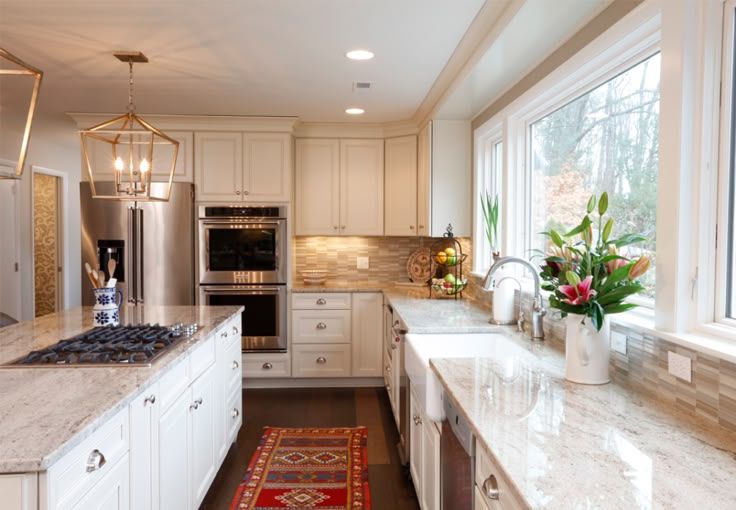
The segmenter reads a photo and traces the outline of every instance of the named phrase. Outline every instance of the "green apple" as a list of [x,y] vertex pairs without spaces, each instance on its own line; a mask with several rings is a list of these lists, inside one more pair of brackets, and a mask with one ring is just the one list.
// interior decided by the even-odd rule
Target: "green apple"
[[454,283],[456,282],[456,278],[452,273],[448,273],[444,278],[445,281],[450,283]]

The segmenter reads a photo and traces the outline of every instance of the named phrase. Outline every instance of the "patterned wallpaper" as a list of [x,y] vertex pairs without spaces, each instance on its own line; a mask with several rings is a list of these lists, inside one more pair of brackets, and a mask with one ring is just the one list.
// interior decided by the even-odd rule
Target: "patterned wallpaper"
[[57,213],[56,177],[42,174],[33,174],[34,212],[34,261],[35,283],[35,316],[37,317],[54,312],[56,308],[57,280],[57,255],[56,251],[57,239]]

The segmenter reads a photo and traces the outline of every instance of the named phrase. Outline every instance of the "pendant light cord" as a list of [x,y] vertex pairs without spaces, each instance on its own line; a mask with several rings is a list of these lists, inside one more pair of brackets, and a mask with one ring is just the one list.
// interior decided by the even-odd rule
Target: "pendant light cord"
[[134,113],[135,109],[135,105],[133,103],[133,62],[129,60],[129,94],[128,113]]

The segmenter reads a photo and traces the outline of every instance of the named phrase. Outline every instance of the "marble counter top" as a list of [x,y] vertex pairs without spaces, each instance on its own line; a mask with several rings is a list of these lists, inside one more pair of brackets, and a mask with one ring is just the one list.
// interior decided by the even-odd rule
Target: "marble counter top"
[[688,415],[662,402],[617,384],[589,386],[564,381],[564,356],[547,345],[534,344],[518,335],[510,335],[510,340],[523,347],[525,355],[502,361],[491,359],[432,359],[431,365],[446,391],[458,404],[461,412],[470,423],[478,442],[504,471],[531,509],[595,508],[600,509],[723,509],[736,508],[736,433]]
[[[121,323],[198,324],[200,329],[190,338],[178,344],[156,360],[151,367],[41,368],[0,368],[0,473],[43,471],[131,401],[148,385],[159,378],[192,348],[243,308],[234,306],[208,307],[187,307],[123,306],[121,310]],[[7,363],[33,350],[52,345],[61,339],[73,336],[92,327],[91,308],[79,307],[0,329],[0,364]]]

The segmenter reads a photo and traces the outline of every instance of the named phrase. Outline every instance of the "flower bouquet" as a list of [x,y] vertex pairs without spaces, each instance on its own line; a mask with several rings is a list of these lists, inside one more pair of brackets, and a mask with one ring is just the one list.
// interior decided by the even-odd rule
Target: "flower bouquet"
[[[651,262],[650,256],[642,255],[635,259],[627,258],[621,248],[647,239],[639,234],[625,234],[610,240],[614,222],[613,218],[603,219],[608,207],[608,195],[604,192],[597,201],[595,194],[589,199],[585,215],[579,225],[562,235],[554,230],[543,232],[552,242],[552,248],[545,254],[540,276],[543,281],[542,289],[552,292],[549,298],[550,306],[559,309],[564,317],[568,314],[577,314],[591,318],[593,326],[600,332],[606,315],[626,311],[638,305],[625,302],[626,298],[642,291],[644,287],[637,279],[649,269]],[[597,239],[593,242],[594,224],[597,230]],[[590,219],[597,206],[597,218]],[[574,242],[574,237],[579,235],[581,240]]]

